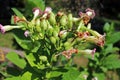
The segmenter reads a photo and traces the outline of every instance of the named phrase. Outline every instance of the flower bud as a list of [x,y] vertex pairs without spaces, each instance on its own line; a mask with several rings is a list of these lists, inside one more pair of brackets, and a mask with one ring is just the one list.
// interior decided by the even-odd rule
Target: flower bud
[[51,38],[50,36],[50,40],[55,46],[56,42],[56,38],[52,36]]
[[66,37],[68,32],[65,30],[63,30],[59,32],[59,36],[60,38],[65,39]]
[[38,8],[33,8],[34,19],[40,15],[42,15],[43,12]]
[[73,25],[73,20],[72,22],[73,19],[72,14],[68,14],[68,23],[67,23],[69,28],[71,29]]
[[43,30],[47,30],[48,26],[47,27],[47,23],[45,19],[42,19],[40,25],[40,26]]
[[71,49],[72,46],[70,42],[68,42],[68,41],[64,43],[65,50]]
[[56,23],[56,21],[54,13],[51,12],[49,16],[49,19],[48,19],[51,25],[55,25]]
[[53,31],[53,35],[54,37],[58,37],[58,32],[54,30]]
[[61,27],[62,26],[66,26],[67,22],[67,16],[65,15],[63,15],[60,20]]

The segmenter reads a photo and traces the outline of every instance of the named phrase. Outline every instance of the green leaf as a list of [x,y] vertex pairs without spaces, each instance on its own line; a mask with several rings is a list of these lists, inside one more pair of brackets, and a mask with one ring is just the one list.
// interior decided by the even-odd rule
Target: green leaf
[[119,41],[120,41],[120,37],[118,36],[120,36],[120,32],[115,32],[117,33],[114,33],[108,37],[107,37],[106,41],[107,39],[106,43],[109,44],[113,44]]
[[45,67],[45,65],[40,62],[42,61],[38,61],[36,60],[40,58],[35,54],[33,53],[28,53],[30,54],[26,55],[26,57],[28,61],[32,68],[33,67],[35,69],[44,69]]
[[104,73],[95,73],[93,74],[95,79],[96,78],[99,80],[105,80],[105,78],[106,78]]
[[108,32],[110,29],[110,24],[109,23],[105,23],[104,27],[104,31]]
[[29,40],[23,40],[18,37],[15,35],[14,36],[14,37],[17,42],[23,49],[28,50],[32,52],[37,52],[38,48],[39,50],[40,44],[39,42],[33,42]]
[[17,16],[21,18],[23,18],[24,17],[22,13],[18,10],[16,8],[12,8],[12,9]]
[[120,63],[119,65],[120,61],[119,56],[120,55],[112,54],[108,56],[102,60],[102,66],[107,68],[108,69],[115,69],[120,68]]
[[113,51],[113,44],[107,44],[107,48],[105,49],[104,50],[104,55],[106,55],[111,52]]
[[77,78],[77,76],[78,78],[80,73],[77,69],[73,68],[70,68],[68,72],[64,73],[62,77],[63,79],[64,80],[76,80]]
[[21,80],[19,76],[18,77],[14,77],[3,79],[6,80]]
[[11,16],[11,24],[14,24],[14,16]]
[[21,76],[21,80],[39,80],[39,77],[35,74],[30,73],[32,72],[27,71]]
[[52,71],[45,76],[48,78],[52,78],[57,77],[63,74],[61,73],[63,72],[56,71]]
[[30,16],[31,13],[32,15],[32,9],[38,7],[36,8],[41,8],[39,9],[44,10],[45,6],[45,4],[43,0],[26,0],[25,10],[25,14],[28,16]]
[[17,53],[13,52],[11,52],[7,54],[6,57],[6,58],[19,67],[23,69],[26,65],[26,61],[18,56]]

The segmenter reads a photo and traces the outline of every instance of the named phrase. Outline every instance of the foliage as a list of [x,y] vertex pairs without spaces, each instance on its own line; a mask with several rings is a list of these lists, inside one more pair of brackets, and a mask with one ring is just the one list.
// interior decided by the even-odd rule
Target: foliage
[[[57,14],[53,13],[50,7],[46,7],[44,10],[44,4],[43,4],[42,0],[40,0],[41,3],[42,2],[40,6],[38,5],[38,0],[32,1],[33,0],[28,1],[30,5],[33,5],[38,8],[33,8],[33,15],[32,20],[29,21],[22,13],[17,10],[17,9],[13,8],[13,10],[17,16],[12,16],[11,23],[15,25],[6,25],[4,26],[0,25],[0,29],[3,34],[7,31],[14,29],[20,29],[20,33],[18,34],[14,34],[15,39],[20,46],[25,50],[25,58],[21,58],[16,54],[14,52],[10,52],[6,57],[8,59],[12,62],[22,70],[21,74],[18,76],[12,75],[4,80],[47,80],[45,79],[52,80],[93,80],[91,79],[105,80],[106,73],[108,70],[120,68],[120,64],[118,64],[120,60],[118,55],[117,52],[119,49],[118,47],[114,47],[114,43],[118,42],[120,39],[118,36],[120,35],[120,32],[118,32],[114,33],[114,26],[115,25],[106,23],[104,27],[104,32],[105,30],[106,34],[102,35],[98,33],[98,32],[91,29],[91,23],[89,23],[90,19],[92,19],[95,15],[94,10],[88,9],[87,8],[85,13],[81,12],[77,18],[72,15],[71,13],[67,14],[63,12],[58,12]],[[81,55],[85,56],[89,61],[86,67],[79,67],[73,63],[73,58],[76,56],[81,56]],[[88,49],[88,48],[92,48],[92,46],[84,46],[88,44],[95,44],[95,45],[100,47],[101,51],[100,52],[96,52],[96,48],[92,49]],[[40,11],[39,6],[41,9]]]

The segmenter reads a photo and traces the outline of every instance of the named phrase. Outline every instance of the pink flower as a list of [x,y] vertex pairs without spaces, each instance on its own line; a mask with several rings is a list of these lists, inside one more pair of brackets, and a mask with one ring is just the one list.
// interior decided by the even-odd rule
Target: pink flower
[[5,32],[4,26],[0,24],[0,31],[3,35]]
[[94,48],[91,53],[92,57],[93,60],[94,58],[94,53],[96,52],[96,48]]
[[38,8],[33,8],[33,13],[35,18],[38,16],[43,14],[42,10],[41,10]]
[[7,31],[17,28],[22,28],[24,26],[14,26],[8,25],[4,26],[0,24],[0,32],[3,34]]
[[92,50],[88,49],[84,50],[79,50],[80,53],[86,54],[90,54],[92,57],[93,60],[94,58],[94,53],[96,52],[96,48],[95,48]]
[[30,33],[29,32],[27,29],[24,33],[25,37],[28,37]]
[[89,8],[88,8],[85,10],[87,15],[92,19],[94,18],[95,14],[94,10],[93,10]]
[[44,11],[44,13],[48,13],[49,14],[52,10],[52,8],[50,7],[46,7]]

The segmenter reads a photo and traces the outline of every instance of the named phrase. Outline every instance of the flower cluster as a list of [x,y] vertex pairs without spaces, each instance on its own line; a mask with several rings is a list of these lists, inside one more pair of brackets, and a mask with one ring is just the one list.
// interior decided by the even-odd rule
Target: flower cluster
[[[90,42],[102,47],[103,45],[104,47],[105,39],[105,35],[102,35],[98,33],[98,32],[91,29],[91,24],[89,23],[90,19],[93,19],[95,15],[95,11],[89,8],[85,10],[85,13],[81,12],[79,12],[79,17],[73,17],[72,13],[66,14],[62,12],[59,12],[56,14],[53,13],[51,8],[50,7],[46,7],[44,11],[43,11],[38,8],[34,8],[33,11],[33,16],[32,20],[28,21],[24,16],[22,17],[13,15],[15,16],[11,17],[13,18],[13,22],[14,26],[10,25],[6,25],[4,26],[0,24],[0,30],[3,34],[4,33],[7,31],[17,28],[19,28],[25,31],[24,33],[25,37],[30,37],[33,42],[42,40],[51,46],[53,46],[54,44],[55,51],[61,52],[62,55],[69,59],[70,59],[73,53],[80,53],[91,54],[93,57],[94,59],[94,54],[96,50],[96,48],[95,48],[92,50],[87,49],[85,50],[81,50],[77,49],[81,46],[77,46],[76,48],[76,43],[84,41],[85,42]],[[78,42],[77,39],[80,39]],[[45,47],[48,48],[50,47]]]

